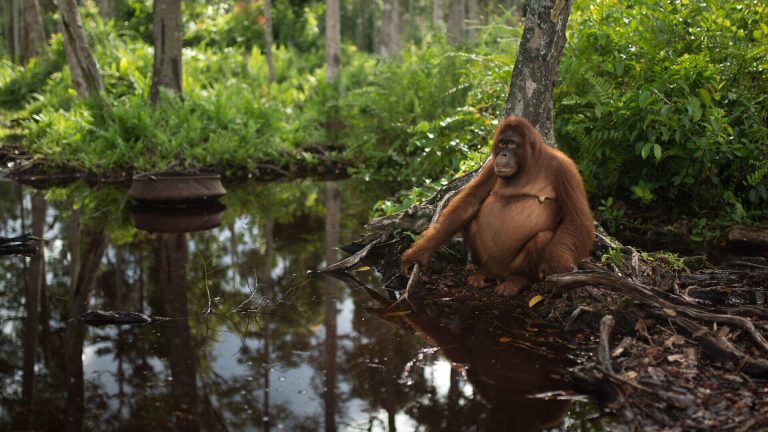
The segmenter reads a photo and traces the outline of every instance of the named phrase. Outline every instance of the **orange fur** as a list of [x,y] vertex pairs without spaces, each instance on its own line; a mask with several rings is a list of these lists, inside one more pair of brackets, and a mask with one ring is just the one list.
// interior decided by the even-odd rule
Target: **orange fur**
[[[491,157],[476,178],[455,197],[440,216],[401,257],[404,270],[413,262],[425,267],[432,254],[458,232],[463,230],[465,243],[472,253],[473,259],[479,266],[480,272],[470,275],[474,285],[478,285],[479,275],[494,277],[503,285],[505,280],[514,280],[517,288],[522,277],[531,282],[549,274],[569,271],[589,254],[594,236],[593,222],[583,182],[573,161],[563,153],[544,144],[539,134],[528,121],[519,117],[508,117],[501,122],[494,135]],[[511,128],[525,139],[517,159],[520,167],[508,180],[495,176],[494,163],[500,135]],[[508,294],[515,290],[502,289],[502,293]]]

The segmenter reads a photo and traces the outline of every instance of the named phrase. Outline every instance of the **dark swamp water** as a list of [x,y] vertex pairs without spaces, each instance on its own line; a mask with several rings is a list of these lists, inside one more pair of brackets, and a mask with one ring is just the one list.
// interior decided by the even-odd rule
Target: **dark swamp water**
[[[165,215],[136,209],[126,197],[126,188],[73,186],[40,191],[0,179],[0,237],[13,237],[29,231],[47,240],[38,256],[0,256],[0,430],[217,430],[358,431],[591,430],[602,430],[595,403],[529,396],[568,390],[563,369],[573,360],[543,339],[528,339],[526,328],[510,329],[513,343],[487,331],[486,321],[470,317],[452,317],[460,333],[427,316],[391,314],[362,289],[311,272],[338,255],[337,246],[358,238],[373,203],[360,184],[304,181],[287,183],[230,185],[221,205],[203,212],[185,211]],[[153,318],[148,324],[92,326],[75,319],[94,309],[139,312]],[[361,270],[354,275],[369,287],[383,285],[373,270]]]

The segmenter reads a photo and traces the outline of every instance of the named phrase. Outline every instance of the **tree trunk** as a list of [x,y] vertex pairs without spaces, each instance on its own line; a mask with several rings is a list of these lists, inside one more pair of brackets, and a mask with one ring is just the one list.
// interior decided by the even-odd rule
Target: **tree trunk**
[[453,44],[458,44],[464,41],[465,8],[464,0],[451,0],[448,21],[448,41]]
[[4,25],[8,51],[11,59],[15,61],[19,58],[20,48],[21,31],[22,23],[21,0],[7,0],[4,4],[4,15],[5,25]]
[[160,87],[164,87],[180,94],[182,90],[182,44],[180,0],[154,0],[153,23],[154,59],[152,74],[152,81],[150,91],[150,101],[156,104],[160,93]]
[[478,16],[478,0],[468,0],[467,7],[468,16],[467,25],[467,40],[471,43],[475,41],[477,26],[479,25]]
[[535,0],[530,3],[516,60],[503,117],[515,115],[526,118],[534,125],[548,145],[555,146],[552,97],[561,56],[566,39],[565,31],[571,8],[572,0]]
[[356,45],[360,51],[364,52],[368,50],[366,33],[368,14],[367,12],[368,8],[368,4],[367,0],[357,0],[356,11],[356,26],[355,37]]
[[325,27],[326,25],[326,79],[328,83],[333,84],[336,82],[341,60],[340,45],[341,41],[340,28],[340,9],[339,0],[326,0]]
[[64,36],[65,51],[68,65],[70,69],[71,78],[73,87],[81,97],[89,97],[98,95],[104,88],[103,81],[96,62],[89,46],[75,0],[58,0],[58,9],[61,16],[61,29]]
[[381,31],[381,44],[380,55],[385,58],[394,57],[399,55],[401,50],[401,32],[400,13],[399,0],[384,0],[383,7]]
[[271,84],[275,81],[275,72],[274,67],[272,46],[273,44],[273,27],[271,6],[271,0],[264,0],[265,32],[265,53],[268,70],[268,79]]
[[114,18],[115,14],[115,0],[99,0],[98,5],[99,13],[102,18],[106,20],[110,20]]
[[444,10],[444,0],[433,0],[432,7],[432,21],[433,31],[437,33],[442,33],[445,31]]
[[47,48],[47,40],[43,25],[42,17],[38,0],[25,0],[22,7],[23,19],[20,46],[20,64],[25,65],[33,58],[46,52]]

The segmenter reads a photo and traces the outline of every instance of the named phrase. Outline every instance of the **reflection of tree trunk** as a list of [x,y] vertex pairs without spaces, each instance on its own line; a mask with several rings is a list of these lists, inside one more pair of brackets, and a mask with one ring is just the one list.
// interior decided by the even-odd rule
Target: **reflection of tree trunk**
[[[64,354],[67,379],[66,426],[66,431],[79,431],[83,429],[84,414],[84,382],[82,352],[85,334],[85,326],[76,320],[69,320],[67,326],[64,337]],[[106,247],[107,239],[103,228],[92,228],[85,231],[86,247],[77,276],[71,283],[69,301],[69,315],[70,319],[74,318],[86,312],[90,293],[93,289],[100,263]]]
[[92,54],[77,7],[76,0],[58,0],[58,7],[61,17],[61,29],[64,35],[65,52],[70,71],[72,86],[81,97],[95,96],[104,89],[103,81],[96,62]]
[[182,92],[182,49],[181,6],[181,0],[154,0],[153,27],[154,57],[152,73],[152,80],[150,90],[150,100],[154,103],[158,101],[161,86],[178,93]]
[[[325,277],[326,284],[324,297],[325,309],[325,331],[326,335],[324,345],[325,386],[324,397],[325,419],[325,432],[336,431],[335,415],[336,409],[336,386],[337,364],[336,360],[337,342],[337,287],[333,279]],[[338,261],[338,255],[341,203],[341,196],[337,186],[334,182],[326,182],[325,189],[325,245],[324,256],[326,265]]]
[[447,397],[448,407],[449,412],[457,412],[459,404],[458,405],[460,392],[459,389],[458,371],[453,367],[450,369],[449,382],[449,388]]
[[[262,368],[264,381],[263,402],[263,428],[265,432],[270,432],[272,421],[270,417],[270,390],[271,385],[270,378],[271,348],[271,316],[265,314],[265,319],[263,333],[263,353]],[[265,297],[270,300],[274,300],[274,282],[271,276],[273,257],[273,247],[274,243],[273,234],[274,224],[272,220],[265,221],[264,234],[265,247],[264,258],[264,263],[262,267],[262,277],[261,281],[265,287]]]
[[23,0],[23,29],[20,47],[20,63],[25,66],[30,59],[46,52],[47,48],[47,39],[45,35],[41,13],[38,0]]
[[465,9],[464,0],[451,0],[450,5],[448,21],[448,39],[450,43],[457,44],[463,42],[464,38]]
[[[387,413],[388,425],[388,432],[396,432],[397,396],[395,390],[396,386],[389,386],[384,389],[384,407]],[[395,373],[401,365],[399,365],[395,355],[392,354],[396,352],[396,342],[393,334],[388,328],[382,338],[382,341],[385,345],[387,354],[385,358],[385,370],[391,373]]]
[[[40,295],[45,279],[45,253],[43,241],[38,241],[38,253],[32,257],[27,284],[25,307],[26,311],[24,338],[24,351],[22,393],[23,406],[28,414],[24,416],[26,423],[25,427],[30,427],[33,413],[35,369],[39,324],[39,313]],[[32,234],[37,237],[43,238],[47,206],[42,190],[34,194],[32,201]]]
[[187,247],[185,234],[175,234],[171,235],[160,235],[158,242],[157,258],[162,309],[166,316],[174,319],[168,322],[161,328],[168,350],[172,381],[172,395],[174,406],[174,421],[178,430],[189,431],[196,431],[200,429],[198,414],[198,400],[196,384],[196,356],[194,351],[188,322],[187,295],[189,288],[186,272],[187,258]]
[[265,53],[268,70],[268,79],[270,83],[275,82],[275,74],[272,48],[273,42],[272,7],[271,0],[264,0],[265,34]]

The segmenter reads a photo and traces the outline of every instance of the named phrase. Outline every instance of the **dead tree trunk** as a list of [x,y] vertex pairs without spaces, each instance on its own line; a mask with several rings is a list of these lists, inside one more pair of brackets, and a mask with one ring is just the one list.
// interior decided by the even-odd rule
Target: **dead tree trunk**
[[73,87],[81,97],[89,97],[98,95],[104,88],[103,81],[96,62],[89,46],[75,0],[58,0],[58,9],[61,16],[61,27],[64,38],[65,51],[68,65],[70,69],[71,78]]
[[504,113],[504,117],[515,115],[524,117],[534,125],[548,145],[555,146],[555,140],[553,126],[553,113],[552,96],[561,56],[566,39],[565,33],[571,7],[572,0],[537,0],[530,3],[514,68]]
[[151,87],[149,96],[152,103],[156,103],[160,94],[160,87],[164,87],[180,94],[182,90],[182,44],[180,0],[154,0],[153,23],[154,59],[153,65]]
[[25,0],[22,4],[23,12],[23,28],[21,33],[20,50],[20,64],[25,65],[33,58],[45,53],[47,49],[47,40],[43,25],[42,17],[38,0]]

